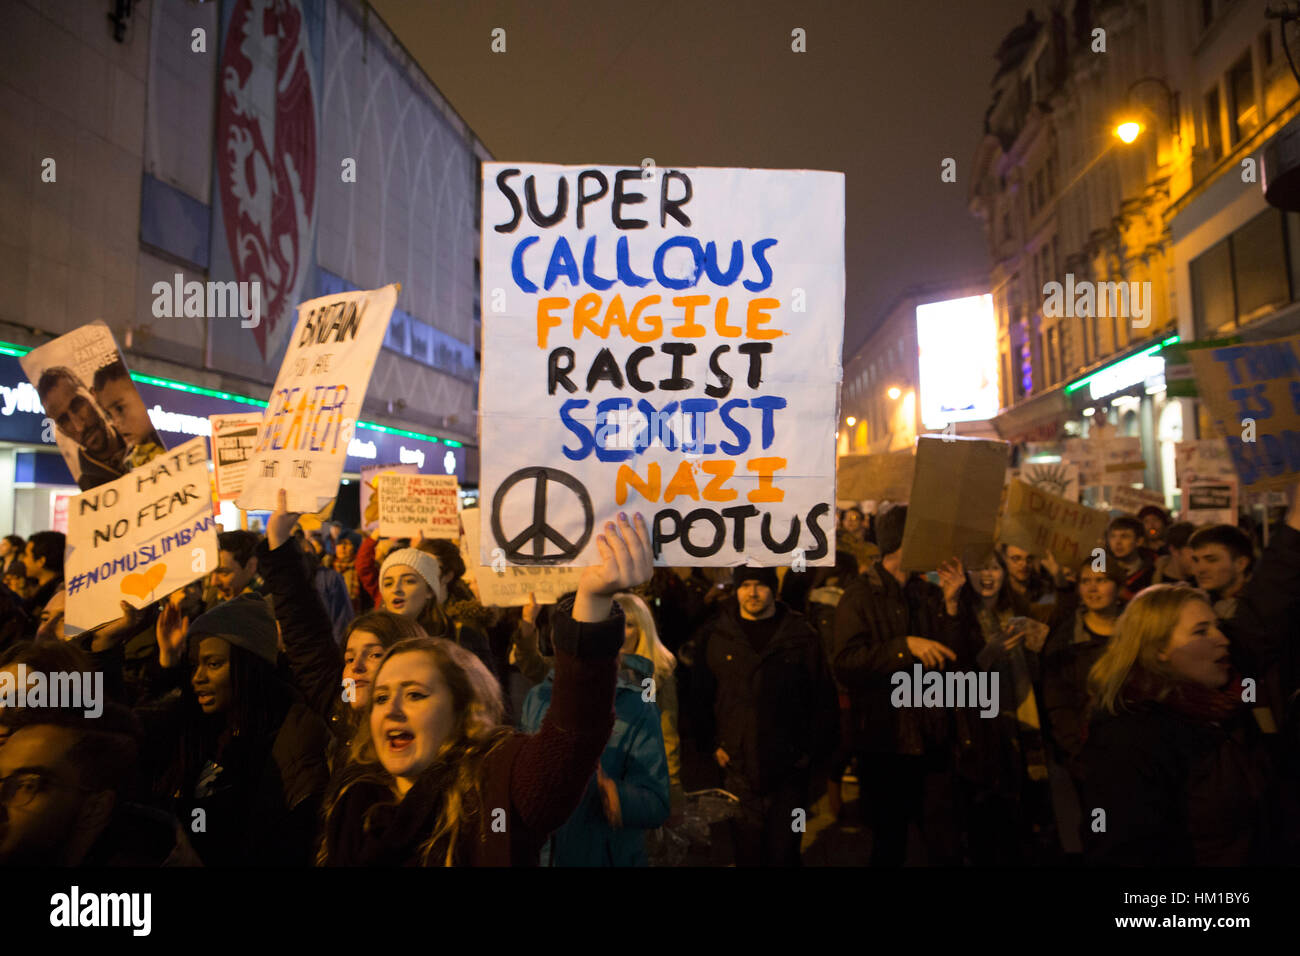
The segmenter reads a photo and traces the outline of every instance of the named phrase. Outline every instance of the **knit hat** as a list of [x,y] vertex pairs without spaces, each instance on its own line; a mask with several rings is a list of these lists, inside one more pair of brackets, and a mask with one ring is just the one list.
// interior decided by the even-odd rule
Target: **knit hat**
[[381,580],[390,567],[398,565],[409,566],[427,583],[434,595],[439,606],[444,605],[446,597],[445,588],[441,580],[441,566],[436,557],[426,552],[413,548],[404,548],[389,552],[382,565],[380,575]]
[[274,666],[278,655],[278,632],[272,612],[260,595],[245,593],[217,605],[198,617],[188,628],[188,636],[192,639],[208,636],[219,637],[238,647],[256,655]]
[[733,569],[733,584],[738,588],[746,582],[751,580],[756,581],[770,589],[775,593],[778,589],[778,583],[776,569],[771,567],[759,567],[739,566]]
[[882,556],[886,556],[899,550],[902,545],[907,515],[907,506],[901,504],[885,512],[877,517],[875,531],[876,540]]

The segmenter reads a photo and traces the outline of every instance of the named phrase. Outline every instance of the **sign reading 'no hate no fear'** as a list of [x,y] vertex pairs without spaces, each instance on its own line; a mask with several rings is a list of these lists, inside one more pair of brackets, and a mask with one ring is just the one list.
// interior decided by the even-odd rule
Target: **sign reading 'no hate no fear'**
[[389,285],[378,290],[349,292],[314,299],[300,304],[298,323],[291,338],[264,416],[256,445],[246,467],[243,490],[237,503],[244,510],[275,510],[279,489],[286,489],[289,512],[319,513],[336,494],[349,444],[362,407],[370,376],[398,297],[398,285]]
[[67,596],[65,614],[67,628],[78,632],[120,617],[120,602],[124,600],[139,608],[216,569],[219,560],[209,481],[208,458],[203,437],[197,437],[134,469],[127,475],[74,496],[70,503],[65,569]]
[[491,163],[483,165],[482,530],[479,560],[488,565],[496,548],[510,564],[598,564],[594,534],[621,510],[645,514],[659,565],[786,565],[800,552],[809,565],[833,561],[835,480],[834,429],[841,369],[844,291],[844,179],[841,173],[731,169],[654,170]]

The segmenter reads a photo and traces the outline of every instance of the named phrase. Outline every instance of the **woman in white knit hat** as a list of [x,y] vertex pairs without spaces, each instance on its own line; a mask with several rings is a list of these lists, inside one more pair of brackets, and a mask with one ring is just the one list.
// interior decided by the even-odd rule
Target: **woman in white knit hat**
[[414,547],[393,550],[387,555],[380,569],[379,586],[384,610],[417,621],[430,636],[449,639],[475,654],[495,676],[495,669],[489,644],[485,635],[473,627],[454,624],[442,610],[446,595],[440,565],[436,556]]

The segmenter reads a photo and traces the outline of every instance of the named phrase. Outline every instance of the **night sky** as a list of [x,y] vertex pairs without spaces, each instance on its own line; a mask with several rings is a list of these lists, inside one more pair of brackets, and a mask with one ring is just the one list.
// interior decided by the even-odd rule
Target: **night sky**
[[[867,2],[664,0],[643,3],[577,0],[561,2],[373,0],[373,6],[498,160],[638,166],[648,156],[661,166],[718,166],[827,169],[846,172],[846,359],[896,296],[908,286],[987,272],[988,255],[981,225],[967,210],[968,176],[979,141],[995,65],[994,53],[1002,37],[1026,15],[1027,0],[871,0]],[[957,159],[957,184],[940,182],[942,158]],[[493,54],[490,33],[495,26],[506,29],[507,51]],[[805,29],[807,53],[791,52],[793,28]]]

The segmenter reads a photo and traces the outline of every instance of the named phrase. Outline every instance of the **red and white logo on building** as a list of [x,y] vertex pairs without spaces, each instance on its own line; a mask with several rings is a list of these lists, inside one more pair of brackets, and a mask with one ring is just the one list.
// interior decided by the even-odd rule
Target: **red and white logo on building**
[[310,265],[316,201],[316,121],[310,46],[299,0],[235,0],[220,70],[216,136],[217,174],[227,246],[238,282],[260,281],[264,320],[251,330],[264,360],[293,323],[284,320],[291,316]]

